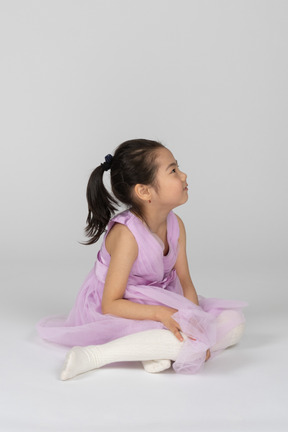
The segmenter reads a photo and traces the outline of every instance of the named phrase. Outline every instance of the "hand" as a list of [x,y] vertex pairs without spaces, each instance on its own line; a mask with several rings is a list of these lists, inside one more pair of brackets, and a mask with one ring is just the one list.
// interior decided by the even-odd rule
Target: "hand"
[[163,306],[162,308],[162,305],[159,309],[158,320],[159,321],[176,336],[178,340],[182,342],[184,340],[180,332],[181,330],[180,326],[179,325],[172,317],[173,314],[177,312],[177,310],[175,309]]

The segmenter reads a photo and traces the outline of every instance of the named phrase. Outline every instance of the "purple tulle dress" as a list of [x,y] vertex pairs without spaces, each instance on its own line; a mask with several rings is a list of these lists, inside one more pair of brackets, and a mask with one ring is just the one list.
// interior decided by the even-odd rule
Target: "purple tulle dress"
[[[181,285],[174,267],[177,257],[178,250],[179,228],[178,219],[172,210],[167,216],[167,238],[169,245],[169,251],[167,255],[163,255],[164,245],[158,236],[152,233],[147,226],[129,210],[125,210],[112,218],[109,223],[93,269],[89,273],[81,288],[73,308],[67,317],[46,317],[37,324],[38,333],[43,339],[66,346],[81,346],[102,344],[123,336],[147,330],[166,328],[162,323],[150,320],[134,320],[101,313],[101,302],[105,280],[110,260],[110,256],[105,247],[105,239],[115,222],[126,225],[135,237],[138,245],[138,256],[132,267],[125,293],[124,298],[138,303],[150,305],[164,305],[178,310],[172,317],[179,323],[184,334],[188,337],[185,341],[173,366],[174,370],[181,373],[196,373],[201,367],[205,361],[206,351],[223,338],[227,332],[245,321],[242,310],[246,303],[238,301],[224,300],[199,296],[199,307],[184,297]],[[231,315],[231,320],[220,326],[216,324],[216,317],[225,310],[231,310],[237,312]]]

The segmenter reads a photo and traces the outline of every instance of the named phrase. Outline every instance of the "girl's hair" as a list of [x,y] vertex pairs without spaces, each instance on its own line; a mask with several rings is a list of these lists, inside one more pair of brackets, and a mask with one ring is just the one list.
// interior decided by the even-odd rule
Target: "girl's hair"
[[157,190],[156,176],[158,168],[156,161],[158,149],[165,147],[161,142],[144,139],[135,139],[133,140],[125,141],[116,148],[111,164],[111,187],[114,197],[106,189],[103,182],[103,174],[105,169],[105,165],[101,164],[92,172],[88,182],[86,195],[88,203],[88,215],[86,221],[87,225],[85,229],[86,236],[91,238],[83,244],[89,245],[95,243],[103,233],[109,221],[117,209],[118,204],[117,200],[124,204],[137,215],[144,220],[141,203],[135,199],[133,192],[133,187],[137,184],[151,185]]

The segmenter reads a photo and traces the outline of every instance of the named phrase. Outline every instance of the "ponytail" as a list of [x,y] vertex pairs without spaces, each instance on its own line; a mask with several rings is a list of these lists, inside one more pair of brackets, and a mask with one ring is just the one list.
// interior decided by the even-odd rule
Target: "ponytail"
[[103,181],[103,174],[107,169],[105,163],[97,167],[90,176],[87,187],[86,194],[88,205],[88,215],[86,221],[87,225],[85,229],[85,235],[91,239],[84,243],[86,245],[90,245],[97,242],[104,231],[109,221],[114,213],[117,209],[116,205],[119,203],[111,196],[105,187]]

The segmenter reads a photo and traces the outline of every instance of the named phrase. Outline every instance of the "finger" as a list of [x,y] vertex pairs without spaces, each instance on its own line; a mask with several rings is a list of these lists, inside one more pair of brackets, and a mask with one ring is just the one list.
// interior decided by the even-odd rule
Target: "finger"
[[209,359],[211,354],[210,355],[210,351],[209,348],[206,352],[206,355],[205,362]]
[[175,328],[176,328],[181,331],[181,328],[177,321],[175,321],[172,317],[172,324],[174,324]]
[[172,330],[173,334],[177,337],[178,340],[182,342],[183,340],[183,338],[178,328],[174,328],[174,330]]
[[176,321],[172,319],[172,321],[171,325],[172,325],[174,329],[176,329],[181,332],[182,330],[180,326]]

